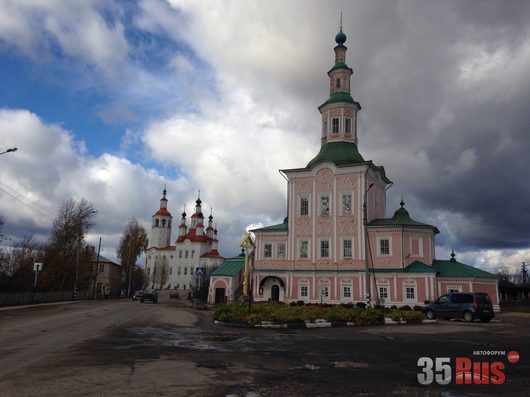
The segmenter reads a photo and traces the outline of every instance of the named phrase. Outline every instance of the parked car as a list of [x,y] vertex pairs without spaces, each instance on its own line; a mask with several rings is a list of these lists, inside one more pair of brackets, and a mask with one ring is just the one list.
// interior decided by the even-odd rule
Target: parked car
[[440,296],[435,302],[426,304],[422,309],[428,319],[433,319],[439,317],[445,319],[457,318],[462,319],[467,322],[471,322],[479,318],[483,322],[489,322],[494,316],[494,312],[492,303],[488,294],[476,292],[459,292],[457,293],[451,293]]
[[133,301],[140,300],[142,296],[144,291],[143,290],[139,290],[139,291],[134,292],[133,297]]
[[142,303],[143,303],[147,300],[153,302],[153,303],[157,303],[158,301],[158,293],[154,290],[147,290],[143,291],[143,294],[139,301]]
[[174,289],[175,290],[170,290],[170,296],[169,294],[170,299],[178,299],[179,297],[179,295],[178,290]]

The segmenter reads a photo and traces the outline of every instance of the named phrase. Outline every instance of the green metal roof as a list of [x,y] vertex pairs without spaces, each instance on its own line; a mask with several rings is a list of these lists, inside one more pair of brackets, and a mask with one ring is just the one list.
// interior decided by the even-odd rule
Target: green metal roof
[[285,217],[283,223],[275,225],[273,225],[257,229],[252,230],[252,232],[287,232],[288,230],[288,219],[289,218]]
[[393,218],[373,219],[367,226],[406,226],[433,229],[436,234],[440,232],[436,226],[435,226],[415,221],[410,216],[408,211],[404,207],[404,203],[405,202],[401,201],[401,208],[395,211]]
[[414,262],[408,265],[404,270],[405,272],[414,273],[435,273],[438,271],[432,268],[434,267],[432,267],[427,265],[419,261],[414,261]]
[[241,271],[244,266],[244,262],[245,260],[244,256],[237,256],[239,257],[232,258],[225,260],[223,264],[216,270],[210,276],[233,276],[237,274]]
[[353,72],[353,70],[344,62],[338,61],[340,62],[336,62],[334,65],[328,72],[329,73],[334,70],[339,69],[345,69],[349,70]]
[[454,257],[449,260],[434,260],[432,265],[438,272],[439,276],[444,277],[464,277],[487,278],[497,278],[496,275],[480,269],[461,263],[457,261]]
[[343,165],[356,164],[365,162],[362,156],[359,152],[356,144],[352,142],[338,141],[328,142],[321,146],[320,150],[316,157],[309,162],[306,168],[311,168],[318,163],[327,161],[332,162],[337,165]]
[[359,105],[360,108],[360,106],[351,96],[351,94],[347,92],[335,92],[330,95],[330,96],[323,104],[319,106],[319,109],[323,106],[330,103],[340,102],[344,102],[355,103]]

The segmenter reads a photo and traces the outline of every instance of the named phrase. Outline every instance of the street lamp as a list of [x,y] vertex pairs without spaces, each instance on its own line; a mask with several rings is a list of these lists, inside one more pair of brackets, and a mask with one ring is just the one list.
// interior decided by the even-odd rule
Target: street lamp
[[368,255],[372,255],[368,250],[368,244],[367,221],[367,209],[366,198],[369,191],[374,186],[374,182],[370,182],[370,183],[364,194],[363,199],[363,224],[364,228],[365,246],[365,257],[366,279],[366,297],[368,301],[370,298],[370,289],[371,291],[370,277],[368,261]]
[[14,147],[15,148],[10,148],[3,152],[0,152],[0,155],[11,152],[14,152],[18,150],[18,148]]

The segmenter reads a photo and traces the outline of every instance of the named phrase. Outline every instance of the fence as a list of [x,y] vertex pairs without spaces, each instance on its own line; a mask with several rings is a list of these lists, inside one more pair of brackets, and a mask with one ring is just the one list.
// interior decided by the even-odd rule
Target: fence
[[[73,291],[65,291],[63,292],[36,292],[0,293],[0,306],[9,306],[24,305],[36,303],[45,303],[65,301],[73,300]],[[89,295],[87,291],[78,291],[76,295],[76,300],[85,300],[89,298]]]

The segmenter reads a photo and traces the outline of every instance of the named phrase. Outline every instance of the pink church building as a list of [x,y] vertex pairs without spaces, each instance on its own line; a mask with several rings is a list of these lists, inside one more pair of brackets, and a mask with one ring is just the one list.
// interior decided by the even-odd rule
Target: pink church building
[[358,149],[357,117],[362,106],[351,97],[350,80],[353,70],[346,65],[346,36],[341,29],[336,36],[335,61],[329,72],[329,97],[318,109],[322,117],[321,147],[319,152],[305,167],[281,170],[288,181],[288,214],[283,223],[254,230],[256,245],[252,277],[252,294],[255,301],[347,303],[356,302],[379,303],[387,306],[420,305],[445,293],[456,291],[476,291],[488,293],[499,311],[497,279],[495,275],[457,261],[453,252],[450,260],[437,260],[435,253],[435,237],[439,232],[438,227],[413,220],[402,202],[391,218],[385,218],[386,191],[392,184],[383,167],[363,158]]

